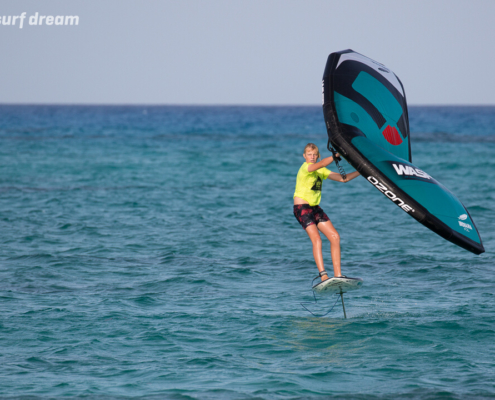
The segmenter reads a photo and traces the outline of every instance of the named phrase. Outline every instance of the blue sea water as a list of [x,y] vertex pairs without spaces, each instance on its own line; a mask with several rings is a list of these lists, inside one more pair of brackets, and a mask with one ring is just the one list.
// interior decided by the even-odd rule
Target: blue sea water
[[[495,231],[495,107],[410,107],[413,162],[453,191],[469,209],[483,240],[486,252],[478,257],[447,242],[413,220],[360,177],[347,184],[324,182],[321,204],[342,236],[343,273],[364,278],[363,289],[346,295],[346,320],[339,305],[325,318],[313,317],[299,303],[312,300],[311,281],[316,272],[309,239],[292,215],[292,195],[305,144],[314,141],[327,156],[325,130],[321,107],[182,107],[0,106],[0,398],[28,398],[275,399],[495,399]],[[312,307],[315,312],[326,312],[334,302],[333,296]],[[330,269],[329,244],[325,244],[325,259]]]

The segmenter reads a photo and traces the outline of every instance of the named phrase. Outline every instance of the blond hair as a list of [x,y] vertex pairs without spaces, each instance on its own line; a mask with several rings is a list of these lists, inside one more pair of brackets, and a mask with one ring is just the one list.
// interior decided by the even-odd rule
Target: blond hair
[[317,159],[319,159],[321,158],[318,147],[316,145],[312,143],[308,143],[305,147],[304,149],[304,153],[302,154],[305,154],[308,149],[315,150],[318,152]]

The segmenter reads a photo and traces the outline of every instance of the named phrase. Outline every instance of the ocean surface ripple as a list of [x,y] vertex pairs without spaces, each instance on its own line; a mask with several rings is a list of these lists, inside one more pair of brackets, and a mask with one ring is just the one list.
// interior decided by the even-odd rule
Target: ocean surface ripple
[[[312,301],[311,280],[317,274],[309,240],[292,214],[292,195],[305,144],[313,141],[327,157],[325,130],[321,107],[37,106],[0,106],[0,398],[27,398],[272,399],[495,399],[495,280],[494,276],[495,162],[495,107],[410,107],[413,162],[455,193],[469,210],[482,237],[486,252],[478,257],[438,237],[394,206],[361,177],[346,185],[325,181],[321,205],[342,235],[343,273],[364,278],[363,289],[346,295],[346,320],[339,305],[325,318],[313,317],[299,303]],[[325,312],[335,301],[331,297],[311,306],[314,312]],[[325,244],[325,263],[330,264],[329,245]]]

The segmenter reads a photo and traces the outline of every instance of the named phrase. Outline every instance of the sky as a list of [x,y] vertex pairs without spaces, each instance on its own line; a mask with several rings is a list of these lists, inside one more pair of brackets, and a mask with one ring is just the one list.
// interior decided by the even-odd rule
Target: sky
[[[22,29],[17,25],[0,25],[0,103],[100,104],[303,105],[321,105],[321,80],[327,57],[331,52],[352,49],[386,65],[401,79],[410,105],[495,105],[495,52],[493,48],[495,41],[495,0],[154,0],[1,0],[0,19],[4,23],[4,16],[26,15]],[[79,16],[79,25],[28,25],[28,18],[36,14],[50,16]]]

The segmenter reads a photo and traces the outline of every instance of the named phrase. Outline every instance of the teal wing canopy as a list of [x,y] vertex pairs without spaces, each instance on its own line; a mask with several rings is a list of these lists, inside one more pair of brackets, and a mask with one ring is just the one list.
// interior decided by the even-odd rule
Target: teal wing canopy
[[468,211],[452,192],[421,169],[412,164],[408,115],[406,98],[403,86],[398,77],[384,65],[351,50],[346,50],[330,54],[326,66],[323,78],[323,109],[329,139],[332,144],[361,175],[386,197],[416,220],[447,240],[477,255],[485,251],[478,231]]

